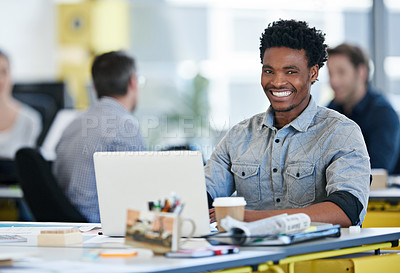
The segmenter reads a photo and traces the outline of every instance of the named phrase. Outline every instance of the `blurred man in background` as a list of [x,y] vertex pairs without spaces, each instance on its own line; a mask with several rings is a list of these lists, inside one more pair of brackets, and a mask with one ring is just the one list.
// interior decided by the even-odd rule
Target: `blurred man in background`
[[54,163],[54,171],[60,185],[70,200],[89,222],[100,222],[98,200],[93,159],[93,154],[98,151],[139,151],[145,149],[145,144],[141,134],[137,120],[131,114],[136,105],[138,92],[138,84],[134,59],[123,52],[115,51],[96,56],[92,66],[92,78],[99,101],[69,125],[64,132],[56,149],[57,158]]
[[370,156],[371,168],[381,168],[385,169],[390,173],[395,172],[395,167],[399,156],[400,134],[400,128],[398,115],[383,95],[375,91],[369,83],[369,66],[368,57],[359,47],[347,44],[342,44],[334,48],[328,48],[328,57],[327,66],[329,71],[330,83],[333,89],[335,95],[334,99],[329,103],[328,107],[337,111],[345,115],[356,122],[361,128],[367,147]]

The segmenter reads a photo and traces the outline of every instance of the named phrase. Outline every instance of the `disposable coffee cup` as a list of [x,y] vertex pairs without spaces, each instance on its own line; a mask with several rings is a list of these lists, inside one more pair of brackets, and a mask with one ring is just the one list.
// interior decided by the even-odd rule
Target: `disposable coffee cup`
[[240,221],[244,221],[244,214],[246,202],[244,198],[242,197],[218,197],[220,198],[215,198],[213,205],[215,209],[215,213],[217,222],[217,227],[219,232],[221,232],[226,231],[222,228],[220,220],[223,219],[227,216],[229,216]]

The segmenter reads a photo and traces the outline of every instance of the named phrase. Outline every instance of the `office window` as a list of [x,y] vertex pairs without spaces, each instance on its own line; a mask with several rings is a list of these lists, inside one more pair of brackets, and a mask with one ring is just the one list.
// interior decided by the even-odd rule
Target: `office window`
[[[259,53],[259,37],[268,24],[281,18],[303,20],[326,33],[326,41],[330,47],[345,41],[354,43],[369,51],[371,41],[370,37],[372,0],[345,1],[312,0],[298,1],[293,0],[271,1],[230,1],[194,0],[144,1],[132,1],[132,39],[132,52],[138,59],[139,72],[146,77],[146,86],[142,89],[137,111],[146,139],[152,148],[158,148],[163,145],[193,144],[206,149],[208,154],[228,129],[239,121],[266,110],[269,103],[260,85],[261,65]],[[332,97],[327,70],[324,66],[320,72],[319,81],[312,88],[312,94],[319,104],[325,105]],[[199,98],[199,76],[207,90],[201,94],[208,98],[204,103],[204,111],[193,111],[193,101]]]
[[400,112],[400,56],[400,38],[398,34],[398,27],[400,24],[400,2],[392,0],[385,0],[385,5],[388,13],[387,20],[388,29],[387,34],[387,54],[384,61],[384,72],[385,70],[387,85],[386,83],[387,90],[385,91],[390,100],[397,111]]
[[[259,52],[259,38],[262,32],[270,22],[280,19],[294,19],[307,21],[310,25],[322,30],[326,33],[326,41],[329,46],[334,46],[345,41],[357,44],[368,50],[370,41],[370,13],[372,5],[372,1],[337,1],[333,3],[329,1],[281,1],[272,3],[263,1],[252,1],[241,4],[234,2],[231,6],[227,3],[210,5],[209,25],[216,26],[209,32],[210,44],[210,61],[216,65],[211,66],[217,71],[209,74],[214,75],[212,81],[216,84],[210,88],[210,101],[212,105],[212,113],[217,126],[225,126],[228,119],[231,126],[244,118],[266,110],[269,103],[262,90],[260,83],[261,66]],[[332,92],[329,85],[326,67],[323,67],[320,72],[319,82],[312,87],[312,94],[317,101],[324,106],[332,97]]]

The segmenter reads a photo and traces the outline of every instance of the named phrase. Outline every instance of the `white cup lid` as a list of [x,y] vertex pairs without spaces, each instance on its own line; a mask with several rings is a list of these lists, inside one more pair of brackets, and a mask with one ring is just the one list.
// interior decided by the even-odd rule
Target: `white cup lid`
[[223,207],[240,206],[244,206],[247,204],[244,198],[245,197],[217,197],[219,198],[215,198],[213,202],[213,206],[219,207]]

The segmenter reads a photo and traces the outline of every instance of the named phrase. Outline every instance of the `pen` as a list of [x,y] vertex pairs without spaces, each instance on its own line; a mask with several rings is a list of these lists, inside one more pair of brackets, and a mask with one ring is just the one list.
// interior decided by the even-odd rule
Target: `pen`
[[173,212],[174,214],[179,215],[182,211],[184,205],[185,204],[181,203],[180,204],[176,206],[175,210]]
[[155,201],[153,207],[153,211],[155,211],[159,212],[161,210],[160,203],[160,202]]
[[153,201],[149,201],[148,204],[149,211],[153,211],[154,206],[154,202]]
[[169,212],[170,208],[171,208],[170,203],[166,198],[165,203],[165,204],[161,211],[164,212]]
[[125,249],[117,249],[115,250],[105,250],[100,253],[100,256],[103,257],[130,257],[135,256],[137,255],[137,251],[133,250]]
[[176,214],[180,214],[183,208],[183,204],[181,203],[180,198],[173,193],[172,193],[170,198],[166,198],[164,202],[165,203],[161,203],[161,200],[157,201],[149,201],[148,203],[148,207],[149,211],[156,212],[168,212]]

